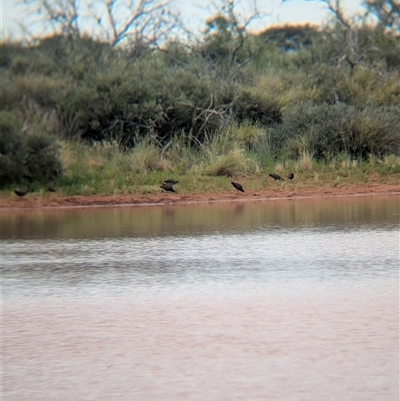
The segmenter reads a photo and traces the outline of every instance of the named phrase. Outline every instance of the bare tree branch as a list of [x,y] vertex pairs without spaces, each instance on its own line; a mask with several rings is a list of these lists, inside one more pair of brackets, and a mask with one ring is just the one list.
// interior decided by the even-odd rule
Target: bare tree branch
[[42,16],[42,21],[51,29],[52,33],[56,34],[69,35],[75,37],[80,37],[81,35],[79,24],[78,0],[23,0],[23,4],[30,9],[35,9],[36,13],[37,14]]
[[103,31],[112,31],[112,36],[109,41],[112,48],[124,41],[128,40],[128,44],[138,47],[142,47],[146,48],[165,38],[176,26],[177,15],[173,14],[169,9],[170,0],[129,0],[99,0],[92,4],[92,9],[98,9],[105,6],[107,17],[105,21],[98,15],[99,11],[93,13],[97,21],[99,21]]
[[[257,20],[261,20],[269,14],[260,10],[257,5],[256,0],[254,0],[251,7],[245,2],[238,0],[220,0],[212,2],[212,9],[215,13],[215,16],[208,20],[210,38],[220,35],[224,37],[222,45],[229,48],[230,67],[238,63],[238,56],[245,43],[246,39],[250,37],[249,27]],[[240,62],[240,66],[247,64],[248,59],[253,59],[259,52],[259,48],[254,51],[250,51],[248,58]],[[211,32],[216,29],[215,33]],[[243,9],[246,5],[247,9]],[[242,7],[241,11],[238,9]]]
[[400,34],[400,3],[395,0],[364,0],[363,4],[367,9],[369,13],[373,14],[384,27]]
[[178,26],[179,15],[169,9],[170,0],[93,0],[90,4],[83,0],[22,0],[24,5],[28,8],[29,14],[39,16],[42,26],[45,30],[50,31],[54,34],[68,36],[72,38],[80,38],[84,27],[86,31],[92,27],[92,38],[96,36],[95,32],[104,34],[111,47],[115,47],[122,42],[132,49],[132,54],[141,49],[147,49],[153,46],[157,47],[159,42],[164,42],[169,34]]

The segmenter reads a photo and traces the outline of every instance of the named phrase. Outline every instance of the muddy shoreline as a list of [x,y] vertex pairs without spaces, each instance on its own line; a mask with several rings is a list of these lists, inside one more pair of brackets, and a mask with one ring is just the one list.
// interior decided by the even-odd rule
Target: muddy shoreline
[[147,195],[136,194],[132,195],[102,196],[77,196],[61,197],[56,194],[48,194],[44,196],[37,196],[30,194],[23,198],[19,198],[15,195],[6,199],[1,199],[0,210],[17,209],[62,208],[91,207],[135,206],[150,205],[161,205],[222,202],[237,201],[263,201],[277,199],[287,199],[350,196],[400,194],[400,185],[378,184],[369,184],[365,185],[360,185],[348,186],[341,188],[336,187],[326,188],[303,188],[297,189],[283,188],[260,191],[248,191],[241,193],[236,191],[201,194],[175,194],[163,193]]

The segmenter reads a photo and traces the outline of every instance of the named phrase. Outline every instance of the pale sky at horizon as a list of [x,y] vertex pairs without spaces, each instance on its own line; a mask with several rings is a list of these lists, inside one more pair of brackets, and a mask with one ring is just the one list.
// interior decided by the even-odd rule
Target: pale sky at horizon
[[[331,14],[323,3],[317,1],[289,0],[282,2],[279,0],[270,0],[266,2],[259,1],[258,4],[268,3],[262,10],[268,12],[269,16],[263,20],[263,27],[279,24],[288,23],[308,23],[320,24],[329,18]],[[20,32],[17,22],[22,23],[26,17],[22,7],[18,6],[21,0],[1,0],[1,28],[2,36],[6,37],[11,33],[13,37],[18,37]],[[182,12],[185,21],[189,23],[191,29],[198,30],[204,27],[206,18],[210,16],[210,12],[200,4],[209,4],[209,2],[198,0],[172,0],[171,4]],[[364,10],[361,4],[361,0],[342,0],[342,5],[348,16],[356,15]],[[243,4],[250,3],[243,0]],[[84,3],[89,1],[82,0]]]

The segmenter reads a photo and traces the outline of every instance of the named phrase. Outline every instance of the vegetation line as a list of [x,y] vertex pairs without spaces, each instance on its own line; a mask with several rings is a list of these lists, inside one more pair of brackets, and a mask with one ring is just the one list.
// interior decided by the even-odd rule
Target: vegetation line
[[[85,195],[143,195],[160,193],[162,182],[169,178],[179,179],[178,194],[206,193],[231,190],[231,180],[255,191],[269,188],[268,174],[287,175],[294,172],[293,190],[314,186],[341,187],[358,183],[394,183],[400,179],[400,44],[397,8],[393,8],[393,18],[386,18],[378,3],[366,2],[368,9],[379,17],[374,24],[369,23],[367,12],[360,24],[346,19],[338,3],[330,2],[333,19],[323,27],[301,26],[270,27],[256,33],[249,30],[252,21],[262,15],[257,10],[248,16],[237,12],[240,1],[223,0],[200,36],[181,27],[163,7],[168,3],[141,2],[147,9],[133,11],[125,24],[118,23],[116,1],[109,4],[110,31],[102,39],[82,33],[78,14],[67,8],[60,19],[56,1],[46,1],[48,23],[54,30],[53,34],[30,42],[5,40],[1,43],[0,62],[2,85],[0,108],[0,189],[3,200],[15,195],[15,190],[45,197],[54,190],[57,196]],[[29,2],[36,5],[43,0]]]

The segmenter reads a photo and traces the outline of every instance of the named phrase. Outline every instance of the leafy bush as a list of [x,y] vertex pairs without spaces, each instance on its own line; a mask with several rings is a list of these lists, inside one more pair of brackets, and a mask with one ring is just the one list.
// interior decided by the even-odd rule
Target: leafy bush
[[265,140],[265,131],[258,126],[245,121],[244,123],[236,127],[232,127],[233,132],[233,136],[242,146],[248,150],[254,149],[260,146],[264,138]]
[[59,154],[59,147],[52,137],[47,135],[39,134],[31,134],[25,136],[26,146],[25,168],[30,181],[47,182],[56,178],[61,174],[62,170]]
[[391,76],[384,79],[374,72],[372,71],[358,69],[352,74],[342,74],[336,86],[335,91],[339,96],[341,101],[345,103],[354,105],[360,107],[364,107],[365,105],[374,106],[388,106],[400,104],[400,83],[398,74],[394,72]]
[[239,93],[234,105],[234,111],[236,118],[239,122],[246,120],[263,125],[269,125],[273,123],[280,123],[282,120],[282,114],[276,100],[273,99],[264,92],[255,88],[250,89],[242,89]]
[[2,111],[0,114],[0,188],[10,184],[17,184],[26,181],[34,182],[35,181],[45,183],[52,180],[61,174],[62,168],[59,156],[59,149],[56,143],[52,137],[41,134],[26,134],[21,131],[21,125],[17,118],[13,113]]
[[1,111],[0,114],[0,187],[3,187],[8,184],[20,182],[23,176],[26,172],[24,166],[26,154],[26,144],[20,130],[21,124],[16,116],[12,112]]
[[26,76],[18,78],[14,80],[16,92],[19,94],[22,101],[28,100],[33,101],[39,105],[44,107],[53,108],[57,101],[61,98],[60,93],[63,89],[64,83],[52,78],[45,76],[35,76],[26,77]]
[[382,155],[387,154],[399,154],[400,144],[400,137],[398,131],[400,124],[400,107],[396,106],[385,108],[370,107],[362,109],[342,104],[334,105],[325,104],[321,105],[309,104],[294,107],[284,112],[283,123],[273,129],[273,135],[285,138],[284,150],[289,158],[298,159],[305,152],[312,154],[316,159],[327,158],[330,154],[347,153],[356,158],[364,159],[370,154]]

